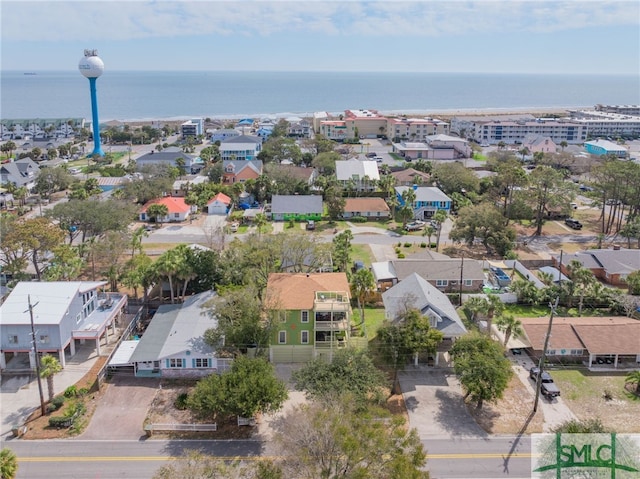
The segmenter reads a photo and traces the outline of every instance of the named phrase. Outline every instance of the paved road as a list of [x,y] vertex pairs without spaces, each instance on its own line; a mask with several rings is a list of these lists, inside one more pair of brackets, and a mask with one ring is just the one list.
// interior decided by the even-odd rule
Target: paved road
[[[196,449],[205,453],[225,458],[254,457],[262,455],[264,444],[258,441],[176,441],[154,440],[124,441],[94,441],[72,440],[48,441],[2,441],[0,447],[9,447],[17,454],[19,462],[17,479],[108,479],[151,479],[156,470],[170,458],[183,455],[186,451]],[[499,436],[490,438],[468,439],[435,438],[422,441],[428,453],[427,467],[431,472],[431,478],[521,478],[530,477],[530,448],[528,437]]]

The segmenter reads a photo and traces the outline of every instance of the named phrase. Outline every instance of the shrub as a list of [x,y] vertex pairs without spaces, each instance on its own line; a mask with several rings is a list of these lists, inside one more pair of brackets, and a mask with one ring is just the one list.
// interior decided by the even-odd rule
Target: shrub
[[405,242],[404,245],[405,248],[408,248],[412,246],[412,243],[408,242]]
[[77,395],[80,396],[86,396],[89,392],[89,388],[86,387],[82,387],[84,388],[80,388],[77,392]]
[[426,248],[427,246],[428,245],[424,242],[423,241],[420,245],[420,248]]
[[73,422],[72,418],[66,417],[57,416],[53,417],[50,417],[48,422],[49,426],[50,427],[59,428],[63,428],[70,427],[70,426]]
[[69,398],[70,398],[74,397],[78,395],[77,387],[74,385],[70,385],[72,386],[67,387],[64,392],[64,397]]
[[65,397],[63,396],[55,396],[51,402],[51,405],[55,406],[55,409],[59,409],[64,403],[65,401]]
[[397,246],[399,249],[402,245],[402,243],[400,242],[399,243],[398,241]]
[[403,253],[398,253],[397,255],[398,259],[403,259],[405,258],[405,254]]
[[188,394],[185,392],[179,394],[174,402],[174,407],[179,410],[187,410],[187,406]]
[[350,218],[350,221],[354,223],[365,223],[367,220],[368,219],[362,216],[355,216]]

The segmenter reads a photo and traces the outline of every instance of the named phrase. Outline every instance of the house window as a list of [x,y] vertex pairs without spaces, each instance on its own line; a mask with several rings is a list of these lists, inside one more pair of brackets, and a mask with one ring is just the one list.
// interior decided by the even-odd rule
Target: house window
[[301,331],[301,344],[308,344],[309,342],[309,331]]
[[49,336],[47,335],[40,335],[39,341],[43,344],[48,344],[50,341]]
[[546,354],[551,356],[556,355],[556,350],[550,349],[549,351],[548,349]]
[[197,368],[208,368],[209,366],[209,358],[195,358],[194,361],[194,367]]
[[309,321],[309,312],[305,310],[306,311],[301,311],[301,322],[304,323],[308,323]]
[[579,356],[583,355],[583,350],[581,349],[572,349],[570,352],[571,355],[575,356]]
[[174,218],[179,218],[180,214],[178,213],[174,213]]
[[16,335],[10,335],[8,336],[9,344],[17,344],[18,342],[18,336]]
[[281,344],[286,344],[286,331],[279,331],[278,334],[278,343]]
[[473,280],[466,280],[465,278],[464,282],[464,286],[472,286]]
[[443,287],[448,286],[448,280],[436,280],[436,286],[439,287]]
[[172,368],[182,368],[183,366],[183,361],[185,361],[181,358],[173,358],[169,360],[169,367]]

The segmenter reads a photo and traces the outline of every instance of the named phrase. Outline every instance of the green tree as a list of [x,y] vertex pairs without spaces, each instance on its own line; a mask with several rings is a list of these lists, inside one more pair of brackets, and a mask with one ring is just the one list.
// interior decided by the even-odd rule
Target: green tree
[[252,419],[256,414],[274,412],[281,408],[288,395],[285,383],[277,378],[272,365],[260,358],[253,359],[240,355],[234,359],[230,370],[220,375],[212,375],[198,381],[194,390],[189,396],[187,402],[189,408],[202,416],[215,418],[230,415],[236,415]]
[[259,235],[261,235],[263,231],[266,227],[268,223],[268,221],[266,215],[262,213],[260,213],[256,215],[255,219],[255,223],[258,234]]
[[75,179],[73,177],[69,172],[62,168],[42,168],[39,172],[33,188],[33,192],[49,199],[53,192],[60,191],[67,189]]
[[361,326],[366,335],[366,331],[364,330],[365,324],[365,319],[364,306],[367,295],[374,291],[376,285],[373,274],[369,269],[363,268],[352,274],[350,285],[352,294],[356,297],[358,304],[358,308],[360,312],[360,317],[361,321],[359,326]]
[[472,323],[476,322],[479,314],[486,314],[489,306],[488,301],[485,297],[479,296],[473,296],[464,303],[464,309]]
[[147,209],[147,214],[149,217],[154,219],[154,221],[161,224],[164,217],[166,217],[169,213],[168,207],[163,204],[151,204]]
[[513,374],[510,361],[504,357],[502,347],[487,336],[476,333],[471,333],[456,340],[451,350],[451,354],[454,361],[454,370],[465,392],[465,400],[469,398],[476,403],[476,408],[481,409],[484,401],[491,401],[501,398]]
[[346,394],[350,394],[360,402],[372,401],[377,402],[381,401],[384,395],[383,389],[388,384],[383,372],[376,368],[366,351],[347,348],[336,352],[331,362],[320,358],[310,361],[301,368],[294,371],[292,377],[296,389],[305,391],[309,398],[325,402],[329,402]]
[[280,462],[286,477],[305,479],[356,479],[369,478],[428,479],[429,475],[425,470],[426,454],[415,429],[407,430],[403,416],[391,416],[387,410],[373,406],[363,408],[346,394],[327,403],[315,402],[298,408],[286,414],[278,426],[275,439],[276,453],[284,459]]
[[230,462],[222,460],[218,457],[207,455],[195,451],[191,451],[158,469],[152,479],[283,479],[282,470],[270,460],[253,461],[247,465],[240,461]]
[[505,226],[505,220],[500,211],[495,205],[487,203],[482,203],[477,205],[462,208],[459,213],[450,234],[450,239],[454,241],[463,241],[471,247],[476,239],[480,241],[489,253],[495,252],[503,256],[511,249],[516,238],[516,232],[511,226]]
[[218,327],[207,330],[204,337],[206,343],[213,347],[218,346],[224,337],[225,347],[237,350],[245,348],[249,345],[267,346],[269,337],[269,325],[263,318],[263,313],[258,293],[253,285],[245,285],[247,286],[219,288],[219,294],[213,301],[211,305],[214,309],[218,320]]
[[414,204],[416,199],[416,195],[415,191],[411,188],[407,188],[402,192],[401,197],[401,207],[399,213],[402,220],[402,225],[403,229],[406,227],[407,223],[410,219],[414,217]]
[[478,178],[472,170],[465,167],[462,163],[456,162],[443,162],[443,164],[438,165],[433,168],[432,175],[440,189],[447,194],[463,191],[467,193],[475,193],[479,191],[480,182]]
[[40,360],[40,378],[46,379],[48,391],[49,401],[53,400],[54,396],[54,376],[62,371],[62,367],[58,360],[54,356],[48,355],[44,355]]
[[7,158],[11,158],[13,151],[15,151],[17,147],[14,141],[8,141],[7,142],[2,144],[0,147],[0,151],[1,151],[6,154]]
[[572,260],[568,266],[569,277],[574,285],[574,291],[577,290],[579,298],[578,313],[581,317],[585,296],[590,286],[596,280],[591,270],[583,266],[581,262],[577,260]]
[[517,278],[511,284],[511,288],[512,292],[516,294],[518,299],[518,303],[531,304],[539,304],[541,297],[540,292],[534,283],[525,279]]
[[523,333],[522,325],[521,321],[517,319],[512,315],[504,313],[497,317],[496,324],[497,328],[504,333],[504,341],[503,345],[506,347],[510,338],[512,337],[516,338],[520,337]]
[[636,370],[628,373],[625,378],[625,384],[628,384],[635,385],[636,389],[635,393],[637,394],[635,395],[640,395],[640,370]]
[[83,259],[79,256],[78,249],[67,244],[63,244],[55,247],[52,251],[54,255],[45,273],[45,279],[48,281],[72,281],[77,279],[84,265]]
[[575,194],[573,185],[565,182],[561,172],[549,166],[539,166],[529,174],[529,178],[531,187],[529,197],[533,205],[535,212],[536,235],[541,235],[544,222],[548,212],[560,208],[568,209],[570,203],[573,199]]
[[329,217],[332,223],[340,219],[344,213],[344,209],[346,201],[342,195],[342,191],[340,187],[336,185],[328,187],[324,191],[324,199]]
[[154,265],[159,276],[167,279],[169,284],[171,305],[175,302],[175,286],[174,281],[184,266],[184,258],[176,248],[173,248],[163,253],[156,261]]
[[605,433],[609,432],[602,423],[600,419],[595,418],[585,420],[571,419],[564,422],[559,425],[552,430],[553,433],[576,434],[582,434]]
[[438,225],[436,233],[436,251],[439,251],[440,242],[442,227],[443,223],[447,220],[447,213],[445,210],[437,209],[432,218]]
[[317,168],[320,173],[325,176],[331,175],[335,173],[335,162],[341,160],[341,155],[333,151],[319,153],[313,160],[311,165],[316,168]]
[[414,365],[418,366],[418,360],[420,352],[427,352],[435,355],[438,344],[443,341],[443,333],[430,326],[430,318],[424,315],[419,311],[415,309],[411,309],[404,314],[402,321],[402,335],[404,339],[404,344],[408,353],[413,355],[414,359]]
[[37,217],[18,222],[7,237],[3,238],[3,243],[6,242],[14,248],[18,248],[30,258],[35,270],[38,281],[42,280],[41,264],[41,255],[46,252],[52,250],[62,242],[64,237],[62,231],[47,218],[43,217]]
[[140,253],[131,257],[124,266],[124,271],[121,277],[122,284],[128,288],[133,289],[134,297],[138,298],[138,288],[143,287],[146,296],[146,289],[150,286],[150,282],[144,281],[149,274],[149,271],[152,267],[153,262],[146,254]]
[[7,448],[3,448],[0,452],[0,479],[15,479],[18,469],[18,462],[17,457],[11,449]]
[[351,261],[351,241],[354,239],[351,230],[347,229],[336,235],[333,239],[333,250],[334,268],[342,272],[347,272]]
[[628,288],[628,293],[634,295],[640,295],[640,270],[638,270],[628,274],[625,280]]

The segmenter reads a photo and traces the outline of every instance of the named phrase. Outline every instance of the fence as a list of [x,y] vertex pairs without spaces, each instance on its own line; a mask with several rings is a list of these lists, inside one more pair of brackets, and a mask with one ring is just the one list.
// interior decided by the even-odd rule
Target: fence
[[217,423],[209,424],[163,424],[147,424],[144,428],[147,437],[151,437],[154,432],[210,432],[217,431]]

